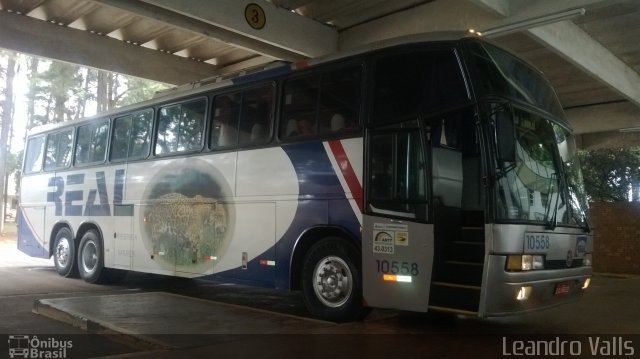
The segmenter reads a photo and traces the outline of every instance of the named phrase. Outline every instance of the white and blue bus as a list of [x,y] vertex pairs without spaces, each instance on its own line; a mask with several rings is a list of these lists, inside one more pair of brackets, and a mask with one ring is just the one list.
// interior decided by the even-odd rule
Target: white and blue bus
[[64,277],[78,276],[91,283],[110,281],[127,271],[209,279],[301,291],[309,311],[314,317],[341,322],[361,318],[373,307],[425,312],[440,311],[484,317],[522,313],[578,299],[590,284],[593,237],[586,218],[586,202],[572,132],[555,93],[542,74],[518,58],[476,37],[445,33],[388,40],[369,47],[306,62],[276,65],[266,70],[218,80],[84,120],[36,128],[28,133],[21,186],[18,248],[35,257],[53,258],[57,272]]

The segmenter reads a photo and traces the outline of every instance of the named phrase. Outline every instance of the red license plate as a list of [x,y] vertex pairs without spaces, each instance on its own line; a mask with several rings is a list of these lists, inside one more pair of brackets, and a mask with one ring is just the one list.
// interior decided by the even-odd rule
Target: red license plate
[[567,294],[570,292],[571,286],[569,282],[560,282],[555,285],[554,295],[560,295]]

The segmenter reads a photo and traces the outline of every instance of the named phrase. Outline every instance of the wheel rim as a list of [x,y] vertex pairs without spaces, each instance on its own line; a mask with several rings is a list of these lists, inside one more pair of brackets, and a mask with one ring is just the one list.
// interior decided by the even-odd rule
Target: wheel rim
[[70,257],[70,241],[64,237],[59,239],[55,251],[55,255],[57,262],[61,267],[65,267],[68,265]]
[[97,252],[97,247],[93,241],[89,241],[82,247],[82,265],[85,273],[90,274],[94,272],[98,264],[99,258]]
[[346,262],[341,258],[333,256],[328,256],[319,261],[314,270],[314,290],[317,297],[324,305],[333,308],[339,307],[345,304],[350,297],[353,287],[352,274]]

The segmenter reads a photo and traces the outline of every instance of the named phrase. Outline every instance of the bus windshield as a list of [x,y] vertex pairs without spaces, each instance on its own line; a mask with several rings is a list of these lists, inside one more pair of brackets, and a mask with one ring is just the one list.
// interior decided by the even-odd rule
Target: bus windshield
[[[498,220],[511,220],[542,223],[553,229],[556,225],[580,226],[586,224],[586,202],[582,187],[582,179],[575,153],[575,145],[573,137],[564,128],[541,116],[516,107],[501,105],[493,105],[494,111],[490,114],[499,129],[495,132],[498,151],[511,152],[511,158],[501,158],[503,154],[498,153],[496,199]],[[507,150],[498,141],[510,144],[512,148]],[[505,137],[513,134],[513,141]]]
[[541,73],[520,59],[501,49],[487,43],[474,41],[469,44],[470,56],[469,60],[474,71],[474,87],[479,97],[488,96],[496,96],[512,98],[548,112],[556,118],[566,123],[565,115],[554,90]]

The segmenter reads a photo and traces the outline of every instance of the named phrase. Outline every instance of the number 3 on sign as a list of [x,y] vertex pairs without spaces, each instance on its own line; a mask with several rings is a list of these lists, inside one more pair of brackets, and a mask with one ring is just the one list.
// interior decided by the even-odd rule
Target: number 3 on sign
[[259,30],[264,27],[266,22],[266,18],[264,10],[258,5],[254,3],[249,3],[245,8],[245,18],[248,24],[253,28]]

